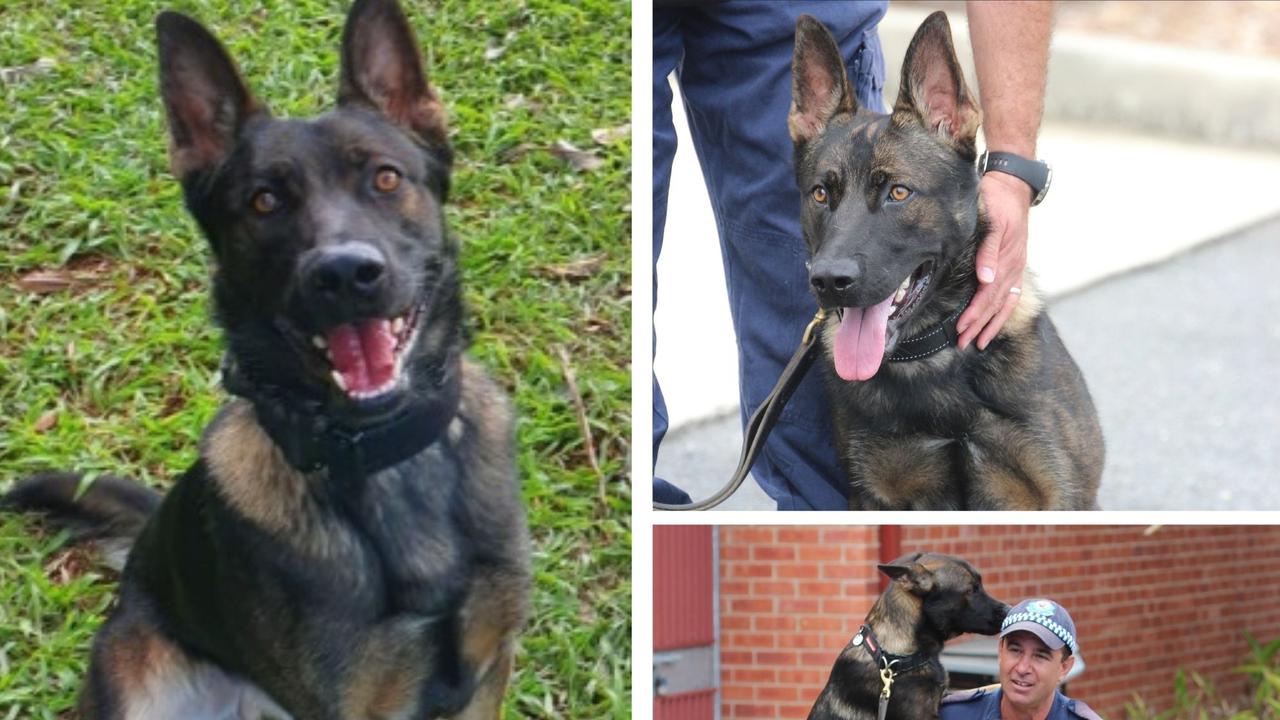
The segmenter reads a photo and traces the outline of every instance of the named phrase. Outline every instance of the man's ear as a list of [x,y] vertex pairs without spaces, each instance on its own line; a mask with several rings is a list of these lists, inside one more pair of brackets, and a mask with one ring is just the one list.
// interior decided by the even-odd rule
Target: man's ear
[[214,167],[227,157],[248,117],[267,111],[252,95],[242,80],[234,63],[215,37],[198,22],[179,13],[167,11],[157,15],[156,26],[159,61],[159,82],[170,133],[170,159],[172,172],[181,180],[193,171]]
[[1076,658],[1074,654],[1068,654],[1066,658],[1062,662],[1062,672],[1059,680],[1059,684],[1067,677],[1074,665]]
[[378,112],[411,133],[429,147],[442,148],[447,146],[447,129],[443,105],[429,85],[413,30],[398,3],[393,0],[357,0],[349,12],[342,36],[339,105],[362,105]]
[[857,107],[838,46],[828,30],[821,22],[809,15],[801,15],[797,20],[792,67],[792,101],[788,117],[788,125],[793,143],[802,144],[818,137],[834,117],[841,114],[855,114]]
[[974,97],[966,85],[960,64],[955,52],[949,23],[945,12],[939,11],[930,15],[918,29],[907,51],[903,66],[899,95],[892,112],[894,125],[918,124],[970,161],[976,159],[976,134],[981,121],[981,112]]

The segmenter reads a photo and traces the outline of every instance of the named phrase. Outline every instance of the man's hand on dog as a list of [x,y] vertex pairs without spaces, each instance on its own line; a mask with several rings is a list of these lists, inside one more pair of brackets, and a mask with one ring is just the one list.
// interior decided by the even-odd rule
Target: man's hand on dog
[[981,178],[979,192],[990,223],[990,232],[980,243],[975,266],[980,285],[968,307],[957,321],[958,338],[957,347],[963,351],[976,337],[978,350],[984,350],[1016,308],[1019,301],[1027,255],[1028,219],[1031,198],[1027,184],[1018,178],[1001,173],[989,173]]

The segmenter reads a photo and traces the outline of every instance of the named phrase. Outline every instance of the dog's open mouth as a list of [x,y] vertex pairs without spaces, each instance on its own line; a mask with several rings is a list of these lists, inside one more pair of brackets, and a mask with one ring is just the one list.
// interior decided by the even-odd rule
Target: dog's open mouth
[[363,402],[380,398],[394,391],[401,383],[406,359],[417,337],[421,305],[416,305],[408,311],[393,318],[368,318],[333,327],[311,338],[312,345],[324,355],[331,369],[330,378],[336,387],[352,400]]
[[897,326],[906,319],[919,303],[930,283],[934,266],[933,261],[927,260],[916,268],[889,297],[873,306],[862,308],[842,308],[840,324],[833,336],[832,351],[837,374],[846,381],[864,381],[874,376],[885,356],[887,341],[890,337],[890,324]]
[[929,285],[932,275],[933,261],[925,261],[909,276],[903,281],[891,299],[891,311],[888,317],[888,321],[892,322],[896,320],[904,319],[915,307]]

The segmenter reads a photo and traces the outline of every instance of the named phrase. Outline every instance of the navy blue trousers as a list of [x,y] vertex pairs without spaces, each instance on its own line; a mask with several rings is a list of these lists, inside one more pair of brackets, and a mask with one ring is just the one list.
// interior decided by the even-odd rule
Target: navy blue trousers
[[[849,68],[851,82],[861,104],[882,111],[883,57],[875,27],[885,10],[885,2],[784,2],[734,0],[694,7],[655,8],[653,50],[653,177],[655,304],[657,300],[656,264],[661,251],[672,162],[676,147],[668,75],[675,70],[718,229],[732,317],[738,341],[741,413],[743,424],[772,389],[817,307],[808,289],[805,248],[799,225],[800,199],[793,172],[792,147],[786,123],[791,94],[791,62],[796,17],[805,12],[824,22],[834,35]],[[796,391],[755,465],[753,475],[781,509],[847,509],[846,490],[833,448],[833,434],[817,370]],[[656,377],[654,381],[654,460],[668,425],[665,403]],[[683,241],[673,227],[673,242]],[[670,488],[657,481],[654,490]]]

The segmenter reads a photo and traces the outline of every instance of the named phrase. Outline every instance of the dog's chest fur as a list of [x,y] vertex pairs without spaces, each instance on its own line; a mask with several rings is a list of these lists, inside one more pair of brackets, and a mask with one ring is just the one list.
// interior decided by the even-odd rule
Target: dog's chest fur
[[[200,451],[216,494],[284,552],[300,555],[298,566],[306,568],[302,592],[314,592],[322,606],[329,592],[342,592],[344,613],[357,598],[365,605],[426,612],[454,603],[472,557],[507,551],[489,529],[472,522],[483,497],[463,497],[477,487],[502,486],[496,467],[486,463],[474,464],[477,447],[506,447],[507,418],[483,393],[476,373],[464,370],[463,402],[441,439],[408,461],[356,481],[330,480],[323,472],[307,475],[290,467],[254,418],[252,407],[245,401],[234,401],[209,428]],[[316,564],[327,567],[329,572],[315,572]]]

